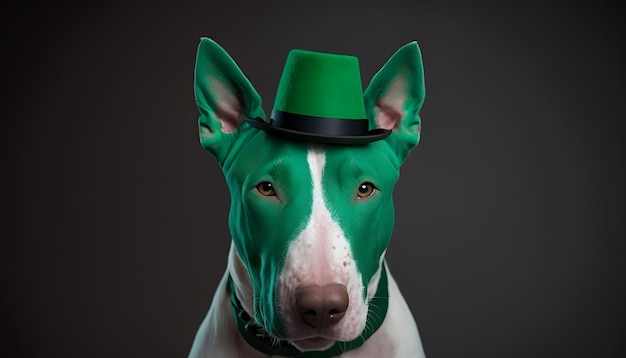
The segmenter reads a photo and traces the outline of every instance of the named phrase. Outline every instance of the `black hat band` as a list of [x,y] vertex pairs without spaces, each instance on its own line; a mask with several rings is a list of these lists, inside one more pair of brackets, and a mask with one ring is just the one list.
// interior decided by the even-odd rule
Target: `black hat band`
[[295,114],[277,110],[273,110],[271,116],[271,126],[278,128],[330,137],[353,136],[360,136],[367,135],[369,130],[369,121],[366,119],[344,119],[320,117]]

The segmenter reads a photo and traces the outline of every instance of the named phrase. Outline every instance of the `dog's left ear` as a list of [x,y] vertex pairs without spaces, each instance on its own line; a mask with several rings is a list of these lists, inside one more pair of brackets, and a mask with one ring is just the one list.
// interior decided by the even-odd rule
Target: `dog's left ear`
[[226,155],[237,137],[238,131],[243,124],[243,117],[255,118],[259,117],[265,119],[260,96],[233,60],[222,47],[212,40],[207,38],[202,38],[198,48],[195,71],[195,82],[194,86],[196,102],[200,113],[199,121],[200,139],[202,146],[214,155],[221,166]]
[[364,100],[368,118],[372,127],[388,129],[394,132],[386,139],[395,151],[401,162],[407,157],[413,147],[419,142],[421,122],[418,112],[422,106],[425,95],[424,77],[422,60],[419,48],[416,42],[412,42],[399,49],[387,62],[372,79],[364,94]]

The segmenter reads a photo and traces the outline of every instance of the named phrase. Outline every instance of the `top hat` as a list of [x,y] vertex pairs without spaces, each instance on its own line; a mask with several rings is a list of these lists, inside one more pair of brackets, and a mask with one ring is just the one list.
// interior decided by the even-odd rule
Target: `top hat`
[[349,145],[366,144],[387,137],[392,131],[381,128],[370,130],[365,111],[358,59],[353,56],[322,53],[296,49],[289,53],[279,84],[274,106],[268,123],[259,118],[245,118],[248,123],[271,134],[289,139],[320,143]]

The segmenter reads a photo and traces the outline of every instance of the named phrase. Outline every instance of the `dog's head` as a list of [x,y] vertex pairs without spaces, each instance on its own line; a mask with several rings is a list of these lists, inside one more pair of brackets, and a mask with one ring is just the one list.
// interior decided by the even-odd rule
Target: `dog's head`
[[228,54],[212,40],[202,39],[198,50],[195,78],[195,93],[199,112],[200,139],[204,148],[213,154],[222,167],[231,195],[229,225],[236,253],[229,272],[236,277],[235,291],[245,310],[273,336],[288,340],[300,350],[323,350],[336,341],[350,341],[362,334],[368,319],[368,306],[377,289],[383,267],[384,254],[392,233],[394,214],[392,192],[399,175],[399,167],[420,138],[420,118],[418,113],[424,98],[423,69],[417,43],[411,43],[399,49],[374,77],[364,94],[365,109],[370,128],[383,128],[393,131],[387,138],[362,145],[325,145],[283,139],[251,126],[243,118],[265,118],[261,105],[261,98]]

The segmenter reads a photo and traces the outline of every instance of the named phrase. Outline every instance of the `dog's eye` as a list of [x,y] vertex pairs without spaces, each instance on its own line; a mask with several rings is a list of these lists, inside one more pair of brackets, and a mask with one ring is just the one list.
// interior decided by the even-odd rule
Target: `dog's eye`
[[261,195],[266,196],[275,196],[276,194],[273,187],[272,183],[266,181],[259,183],[256,187],[256,188]]
[[364,182],[360,184],[358,188],[357,193],[358,198],[364,198],[371,197],[377,190],[377,188],[370,182]]

